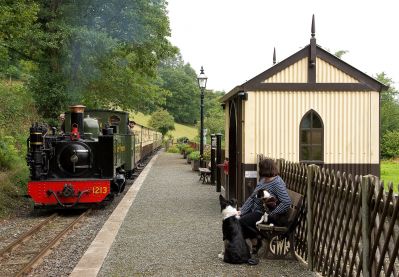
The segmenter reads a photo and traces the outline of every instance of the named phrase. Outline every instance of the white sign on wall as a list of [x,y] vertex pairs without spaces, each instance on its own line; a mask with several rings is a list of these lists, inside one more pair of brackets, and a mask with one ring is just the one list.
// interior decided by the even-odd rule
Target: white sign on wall
[[245,178],[257,178],[257,171],[245,171]]

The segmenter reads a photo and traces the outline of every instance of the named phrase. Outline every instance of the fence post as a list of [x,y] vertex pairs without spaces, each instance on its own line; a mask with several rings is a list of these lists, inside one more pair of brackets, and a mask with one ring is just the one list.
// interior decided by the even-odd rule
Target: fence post
[[210,181],[213,186],[215,184],[216,174],[216,165],[217,167],[216,158],[216,153],[217,149],[216,136],[215,134],[211,134],[211,179]]
[[221,192],[221,183],[222,173],[222,169],[220,166],[222,163],[222,149],[221,144],[222,134],[218,133],[216,135],[216,166],[217,164],[216,173],[216,192]]
[[306,191],[307,197],[306,196],[307,206],[307,235],[308,269],[312,271],[313,271],[314,267],[314,252],[313,233],[313,181],[315,174],[315,173],[317,166],[315,165],[310,165],[308,166],[307,167],[307,193]]
[[284,164],[285,160],[281,158],[282,159],[277,159],[276,162],[276,166],[280,176],[282,176],[282,172],[281,172],[284,166]]
[[362,256],[363,260],[362,267],[362,275],[365,277],[370,277],[371,266],[370,259],[370,241],[371,237],[370,228],[370,207],[368,202],[370,191],[370,175],[362,176],[361,187],[361,207],[362,229],[362,248],[363,252]]

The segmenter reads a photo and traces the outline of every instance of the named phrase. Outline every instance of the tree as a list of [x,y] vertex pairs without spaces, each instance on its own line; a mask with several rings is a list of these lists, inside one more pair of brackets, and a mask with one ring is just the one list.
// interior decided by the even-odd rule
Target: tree
[[161,82],[160,86],[169,92],[166,98],[165,104],[162,106],[171,113],[177,122],[182,123],[188,123],[193,124],[199,119],[199,109],[200,93],[198,88],[196,75],[190,64],[184,64],[179,54],[174,58],[169,60],[160,66],[159,71]]
[[156,110],[157,106],[165,104],[167,92],[157,85],[157,68],[160,62],[176,54],[178,49],[173,47],[167,38],[170,34],[169,24],[166,8],[166,2],[162,0],[101,0],[97,1],[49,0],[36,0],[39,9],[35,23],[42,37],[30,47],[40,49],[37,59],[38,69],[34,74],[30,87],[35,93],[40,112],[46,117],[51,117],[63,110],[70,104],[83,102],[86,106],[101,108],[117,107],[123,109],[130,109],[147,113]]
[[225,116],[223,112],[222,108],[218,109],[213,109],[207,113],[209,115],[205,118],[204,123],[204,127],[209,130],[208,131],[208,135],[210,136],[210,134],[224,133],[225,123]]
[[347,50],[339,50],[335,52],[334,55],[340,59],[342,59],[343,55],[344,55],[350,52]]
[[0,3],[0,75],[7,76],[7,78],[12,78],[19,77],[20,71],[24,68],[20,61],[35,59],[38,50],[30,45],[35,42],[35,41],[38,36],[38,27],[35,23],[39,9],[38,4],[33,1],[19,0],[5,0]]
[[382,157],[387,158],[392,158],[399,157],[399,132],[398,130],[396,131],[388,131],[383,135],[381,145],[381,153]]
[[[207,136],[210,140],[210,135],[218,133],[224,133],[225,123],[225,115],[223,110],[219,101],[224,94],[224,92],[207,90],[205,92],[205,97],[204,101],[205,105],[204,110],[205,108],[204,115],[205,113],[204,122],[204,128],[207,129]],[[197,128],[200,135],[200,124],[198,121]]]
[[397,99],[399,92],[393,85],[393,80],[387,76],[384,72],[380,72],[382,73],[377,74],[375,78],[382,83],[389,87],[387,90],[383,90],[380,95],[381,102],[381,124],[380,128],[382,137],[386,132],[391,131],[399,130],[399,103]]
[[148,123],[150,127],[151,127],[160,132],[164,135],[169,131],[175,129],[173,116],[169,114],[169,112],[163,109],[160,109],[152,114],[150,119]]

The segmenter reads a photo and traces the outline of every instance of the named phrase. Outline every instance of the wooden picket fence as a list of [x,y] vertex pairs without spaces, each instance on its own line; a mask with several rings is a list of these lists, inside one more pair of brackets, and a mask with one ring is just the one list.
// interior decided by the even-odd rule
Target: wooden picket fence
[[[399,276],[399,199],[393,192],[393,183],[388,184],[388,190],[384,190],[384,183],[374,176],[352,176],[348,174],[326,170],[317,166],[289,162],[282,160],[276,160],[280,170],[280,174],[288,188],[304,195],[305,201],[299,218],[300,222],[296,231],[296,253],[308,263],[309,269],[319,272],[324,276]],[[261,160],[262,156],[257,159]]]

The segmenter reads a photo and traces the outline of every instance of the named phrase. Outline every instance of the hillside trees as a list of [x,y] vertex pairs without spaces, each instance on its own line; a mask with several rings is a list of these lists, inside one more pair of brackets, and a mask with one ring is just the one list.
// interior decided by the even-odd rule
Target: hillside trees
[[35,23],[37,19],[37,14],[39,7],[34,1],[18,0],[8,0],[0,2],[0,77],[5,77],[9,80],[20,77],[21,68],[25,66],[24,62],[37,58],[37,49],[30,45],[35,44],[35,40],[38,36],[38,27]]
[[383,72],[376,75],[376,79],[382,83],[388,86],[388,89],[381,92],[381,99],[380,103],[381,111],[380,127],[381,139],[381,156],[388,158],[397,157],[399,151],[394,149],[398,147],[399,131],[399,104],[398,100],[399,92],[393,85],[392,79],[387,76],[384,72]]
[[149,126],[162,133],[162,135],[165,135],[168,131],[173,130],[175,129],[173,116],[167,111],[163,109],[160,109],[152,114],[148,124],[149,124]]
[[158,64],[163,60],[173,56],[177,53],[177,49],[171,45],[167,38],[170,34],[165,0],[100,0],[96,1],[52,0],[37,0],[27,1],[19,0],[2,2],[0,6],[1,19],[0,24],[0,55],[3,60],[10,60],[15,56],[35,62],[37,66],[30,83],[30,88],[34,93],[39,110],[43,116],[49,118],[54,117],[69,104],[82,102],[92,107],[116,107],[145,112],[155,111],[156,107],[165,103],[166,91],[158,86],[156,82]]
[[176,55],[175,57],[161,64],[159,71],[161,82],[160,86],[169,92],[166,98],[165,104],[162,106],[172,114],[176,122],[193,124],[199,119],[199,108],[200,94],[197,82],[197,77],[193,68],[188,64],[184,64],[180,56]]
[[381,133],[382,135],[389,131],[399,130],[399,103],[397,97],[399,96],[399,92],[393,85],[392,79],[387,76],[384,72],[383,72],[376,75],[376,79],[382,83],[388,86],[388,89],[381,92]]
[[205,95],[205,113],[204,128],[208,129],[208,135],[213,134],[220,133],[224,133],[225,122],[225,118],[224,112],[219,101],[224,94],[224,92],[216,91],[208,91]]
[[[225,123],[225,117],[223,109],[220,102],[219,103],[220,98],[224,95],[224,92],[209,90],[205,90],[204,107],[204,129],[207,129],[207,136],[209,142],[211,134],[224,133]],[[198,130],[198,134],[200,134],[200,122],[198,120],[196,127]]]

